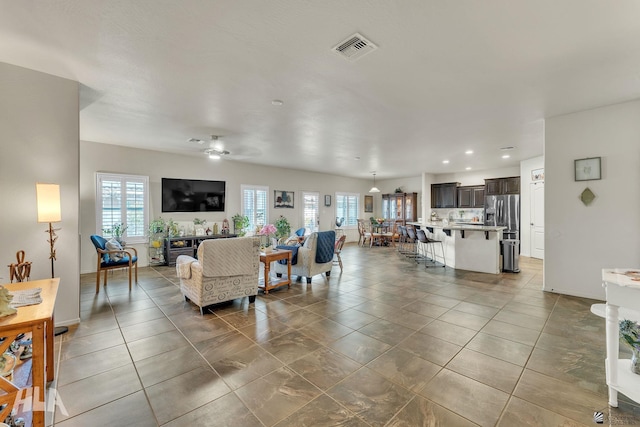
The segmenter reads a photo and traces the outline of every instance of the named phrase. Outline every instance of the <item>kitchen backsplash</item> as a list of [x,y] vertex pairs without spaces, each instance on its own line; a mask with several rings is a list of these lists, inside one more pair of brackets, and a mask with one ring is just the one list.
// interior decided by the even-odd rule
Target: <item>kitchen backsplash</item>
[[477,218],[477,221],[483,223],[484,221],[484,209],[478,208],[463,208],[447,209],[437,208],[439,209],[432,208],[430,212],[437,212],[437,219],[448,219],[449,221],[462,222],[475,222],[473,218]]

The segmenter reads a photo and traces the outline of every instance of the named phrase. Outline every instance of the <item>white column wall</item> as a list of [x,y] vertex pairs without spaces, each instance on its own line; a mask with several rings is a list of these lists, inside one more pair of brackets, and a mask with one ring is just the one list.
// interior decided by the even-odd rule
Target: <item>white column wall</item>
[[79,154],[79,86],[76,82],[0,62],[0,145],[2,149],[0,156],[0,199],[3,203],[0,225],[0,283],[9,282],[8,264],[16,262],[16,251],[25,250],[26,260],[32,262],[31,280],[51,278],[50,250],[48,241],[48,224],[37,223],[35,186],[36,182],[55,183],[60,185],[61,197],[62,221],[53,225],[61,230],[57,231],[55,275],[61,279],[55,307],[55,320],[57,325],[67,325],[79,322],[79,245],[78,241],[79,207],[78,202],[79,180],[78,174]]
[[[601,299],[605,299],[605,292],[601,285],[601,269],[609,267],[640,268],[640,140],[640,101],[628,102],[546,119],[545,149],[545,290],[566,294]],[[602,180],[574,182],[574,160],[589,157],[602,157]],[[597,197],[588,207],[579,200],[580,193],[588,186]]]

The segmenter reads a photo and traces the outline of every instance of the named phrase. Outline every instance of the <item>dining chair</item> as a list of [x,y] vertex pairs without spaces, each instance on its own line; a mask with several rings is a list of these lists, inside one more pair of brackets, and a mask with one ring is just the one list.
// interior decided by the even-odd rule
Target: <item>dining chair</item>
[[343,264],[341,258],[341,252],[344,244],[346,240],[346,236],[342,234],[336,241],[334,251],[334,255],[335,257],[333,263],[334,265],[338,264],[342,272],[343,269]]

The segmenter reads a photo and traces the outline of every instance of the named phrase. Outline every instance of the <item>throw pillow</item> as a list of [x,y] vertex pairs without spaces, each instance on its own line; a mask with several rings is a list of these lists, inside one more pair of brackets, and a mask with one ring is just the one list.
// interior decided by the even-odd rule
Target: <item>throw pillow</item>
[[[116,251],[120,250],[121,251],[123,249],[120,243],[114,238],[108,240],[105,246],[108,251]],[[109,256],[111,262],[117,262],[123,259],[125,255],[123,252],[117,252],[113,253],[110,253]]]

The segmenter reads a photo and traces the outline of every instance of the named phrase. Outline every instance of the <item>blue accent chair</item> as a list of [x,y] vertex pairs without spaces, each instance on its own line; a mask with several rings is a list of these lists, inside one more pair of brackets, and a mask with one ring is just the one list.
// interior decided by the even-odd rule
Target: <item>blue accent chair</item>
[[[137,262],[138,258],[137,249],[130,247],[124,247],[123,250],[109,250],[106,248],[107,240],[101,236],[97,235],[91,235],[91,240],[97,251],[96,289],[96,293],[99,293],[100,285],[100,274],[104,270],[104,286],[107,286],[107,271],[112,269],[127,268],[128,266],[129,289],[131,292],[132,282],[132,268],[135,267],[135,282],[138,283],[138,267]],[[125,256],[116,261],[108,255],[121,253]]]

